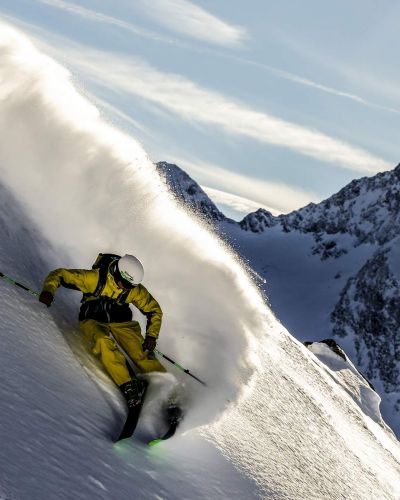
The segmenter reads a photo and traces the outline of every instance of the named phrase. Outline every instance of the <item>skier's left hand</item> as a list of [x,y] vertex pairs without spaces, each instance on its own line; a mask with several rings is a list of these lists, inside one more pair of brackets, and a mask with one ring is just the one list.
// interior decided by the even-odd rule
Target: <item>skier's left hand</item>
[[40,294],[39,299],[40,302],[44,304],[48,307],[50,307],[54,299],[54,297],[50,292],[46,291],[42,291]]
[[153,352],[156,346],[157,339],[154,337],[147,335],[142,345],[143,352],[144,351]]

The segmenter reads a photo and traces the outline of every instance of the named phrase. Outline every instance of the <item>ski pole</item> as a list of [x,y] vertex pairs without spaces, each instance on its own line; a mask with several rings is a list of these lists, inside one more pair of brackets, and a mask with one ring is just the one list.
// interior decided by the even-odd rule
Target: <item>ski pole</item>
[[163,353],[157,349],[155,349],[155,352],[167,360],[179,369],[187,374],[205,386],[207,386],[207,384],[203,381],[191,373],[190,372],[188,369],[186,369],[179,364]]
[[15,285],[23,289],[32,295],[38,297],[40,294],[37,292],[33,290],[32,290],[24,285],[5,275],[4,273],[0,272],[0,278],[11,284]]

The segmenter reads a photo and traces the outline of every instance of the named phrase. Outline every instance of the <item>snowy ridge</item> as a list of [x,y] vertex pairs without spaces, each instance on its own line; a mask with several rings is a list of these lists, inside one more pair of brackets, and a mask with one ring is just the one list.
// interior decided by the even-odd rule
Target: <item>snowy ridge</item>
[[356,499],[377,498],[394,500],[400,493],[400,446],[386,427],[366,416],[350,395],[331,379],[322,363],[282,327],[232,254],[205,228],[173,203],[140,145],[101,121],[98,112],[75,91],[65,70],[37,52],[22,34],[0,25],[0,175],[5,188],[0,205],[0,219],[5,235],[0,241],[0,268],[37,290],[49,269],[59,266],[89,267],[98,251],[131,251],[143,258],[146,270],[145,283],[163,305],[164,321],[159,347],[208,380],[208,390],[176,373],[186,385],[188,414],[178,436],[154,451],[142,445],[155,426],[150,409],[145,407],[137,437],[119,447],[112,446],[112,437],[117,434],[124,409],[117,391],[87,354],[78,351],[81,340],[76,321],[79,294],[69,290],[60,290],[55,306],[48,311],[31,296],[0,282],[0,306],[2,345],[1,423],[0,488],[7,499],[45,500],[131,498],[139,499],[214,498]]
[[[393,170],[381,173],[369,178],[365,177],[353,181],[337,193],[319,204],[312,203],[301,209],[294,211],[289,214],[275,217],[267,211],[261,209],[246,216],[240,224],[243,229],[259,232],[279,223],[286,231],[295,230],[317,234],[322,233],[333,235],[345,233],[354,235],[354,243],[358,245],[364,243],[383,244],[398,236],[400,229],[400,165]],[[264,215],[266,222],[255,227],[250,221],[257,218],[260,223]]]
[[341,348],[334,342],[328,340],[320,342],[307,343],[308,349],[316,355],[319,360],[323,362],[334,380],[343,387],[354,400],[359,405],[363,412],[376,422],[382,422],[382,417],[380,411],[380,405],[381,399],[367,379],[358,371]]

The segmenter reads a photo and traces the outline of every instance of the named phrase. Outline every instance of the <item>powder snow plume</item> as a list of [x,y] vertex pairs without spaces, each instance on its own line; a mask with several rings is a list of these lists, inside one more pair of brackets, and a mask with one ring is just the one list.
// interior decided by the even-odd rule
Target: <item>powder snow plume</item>
[[[27,39],[3,24],[0,31],[0,71],[2,76],[0,91],[1,106],[0,127],[1,142],[0,163],[2,179],[24,203],[46,237],[58,248],[63,249],[60,258],[51,264],[57,267],[89,267],[98,252],[133,253],[143,261],[146,272],[145,284],[162,306],[165,318],[160,338],[160,346],[207,380],[212,388],[207,394],[223,394],[213,399],[216,405],[235,396],[241,376],[249,376],[253,368],[247,352],[250,332],[264,336],[270,315],[257,291],[233,257],[214,237],[174,204],[141,146],[134,140],[103,121],[97,109],[74,89],[68,71],[36,50]],[[66,254],[71,261],[65,263]]]
[[[106,382],[95,389],[94,377],[88,378],[58,333],[76,328],[78,293],[61,289],[50,312],[12,287],[0,289],[2,349],[0,355],[5,383],[0,385],[0,439],[8,457],[0,456],[1,482],[10,498],[45,499],[108,498],[217,498],[336,499],[397,499],[400,492],[400,450],[395,437],[378,417],[369,418],[330,370],[315,355],[293,339],[273,315],[240,263],[208,230],[176,206],[139,143],[105,122],[92,104],[75,89],[69,71],[38,51],[24,35],[0,22],[0,176],[0,221],[4,236],[0,241],[0,263],[22,278],[29,277],[39,286],[49,270],[56,267],[90,267],[98,252],[134,253],[145,263],[145,284],[162,305],[164,316],[159,347],[208,382],[207,390],[184,375],[188,395],[188,413],[176,437],[160,445],[162,457],[150,453],[134,439],[119,450],[113,448],[110,427],[120,420],[116,388]],[[20,474],[28,468],[37,482],[34,486],[29,474]]]

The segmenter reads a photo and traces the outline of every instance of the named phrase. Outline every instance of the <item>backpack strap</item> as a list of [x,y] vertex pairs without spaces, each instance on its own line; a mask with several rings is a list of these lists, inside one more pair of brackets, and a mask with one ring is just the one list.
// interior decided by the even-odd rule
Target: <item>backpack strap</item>
[[117,302],[120,305],[122,305],[126,303],[126,300],[130,291],[131,290],[124,290],[119,296]]
[[[106,284],[107,280],[107,275],[110,267],[116,259],[115,259],[107,266],[100,267],[99,272],[99,279],[95,290],[92,295],[97,298],[100,296]],[[121,294],[118,296],[117,303],[120,305],[125,304],[130,291],[129,289],[127,290],[123,290]]]
[[99,279],[95,291],[91,295],[98,298],[101,294],[106,284],[107,279],[107,275],[110,267],[115,261],[121,257],[119,255],[111,254],[104,254],[100,253],[92,267],[92,269],[99,269]]
[[92,295],[96,297],[99,297],[105,286],[107,279],[107,275],[109,266],[105,267],[101,267],[99,270],[99,279],[95,290]]
[[[110,254],[104,254],[100,253],[92,267],[92,269],[99,269],[99,278],[95,289],[93,293],[88,293],[84,294],[80,303],[84,303],[90,300],[98,299],[105,287],[107,281],[107,277],[110,267],[114,262],[120,258],[120,255]],[[120,294],[117,300],[118,304],[124,304],[126,300],[129,291],[128,289],[127,293],[124,291]]]

